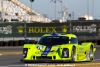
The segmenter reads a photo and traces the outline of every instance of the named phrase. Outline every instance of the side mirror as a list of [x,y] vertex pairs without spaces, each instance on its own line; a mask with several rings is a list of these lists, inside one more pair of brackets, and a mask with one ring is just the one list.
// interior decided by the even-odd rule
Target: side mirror
[[96,49],[96,48],[94,48],[93,50],[95,53]]
[[71,44],[71,41],[69,41],[69,44]]
[[74,40],[73,39],[69,39],[70,42]]
[[72,44],[73,40],[71,38],[69,41],[69,44]]

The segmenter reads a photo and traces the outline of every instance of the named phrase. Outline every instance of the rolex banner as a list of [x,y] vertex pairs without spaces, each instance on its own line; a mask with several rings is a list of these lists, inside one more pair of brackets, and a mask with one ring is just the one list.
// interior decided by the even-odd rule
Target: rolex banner
[[42,23],[44,24],[40,23],[41,24],[36,23],[38,24],[27,24],[27,28],[28,26],[27,31],[27,36],[32,37],[32,36],[36,36],[37,37],[38,36],[39,37],[46,33],[54,33],[52,32],[59,33],[65,33],[69,31],[69,29],[68,24],[64,23],[63,24],[57,23]]
[[21,35],[18,31],[18,27],[20,26],[24,26],[24,24],[22,23],[0,23],[0,36],[1,38],[10,37],[24,37],[24,31]]
[[75,23],[75,22],[70,25],[72,25],[71,28],[69,23],[27,23],[26,25],[23,23],[0,23],[0,36],[1,38],[6,37],[25,37],[25,33],[27,37],[41,37],[43,34],[48,33],[54,33],[52,32],[59,33],[71,33],[69,32],[76,34],[78,36],[95,36],[93,35],[98,36],[99,34],[99,32],[100,30],[98,26],[99,26],[99,23],[92,23],[94,22],[85,23],[87,22],[83,23]]

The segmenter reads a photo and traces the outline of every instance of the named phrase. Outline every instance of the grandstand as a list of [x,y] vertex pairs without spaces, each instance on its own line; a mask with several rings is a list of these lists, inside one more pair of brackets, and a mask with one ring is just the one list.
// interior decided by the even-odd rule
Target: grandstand
[[[4,0],[0,0],[0,10],[1,14],[3,10],[4,16],[3,14],[3,20],[5,20],[9,22],[13,22],[11,21],[15,19],[18,21],[24,21],[31,22],[29,21],[42,22],[50,22],[51,20],[43,15],[38,13],[38,12],[35,11],[30,8],[18,0],[10,0],[12,1]],[[3,4],[2,5],[2,3],[3,3]],[[2,8],[3,6],[3,9]]]

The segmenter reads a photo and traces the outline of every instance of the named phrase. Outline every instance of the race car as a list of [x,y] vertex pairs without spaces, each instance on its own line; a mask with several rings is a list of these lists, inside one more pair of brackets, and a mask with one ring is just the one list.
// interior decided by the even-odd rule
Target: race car
[[47,62],[51,61],[49,62],[54,61],[69,61],[73,62],[88,61],[92,61],[94,58],[94,53],[96,50],[96,48],[94,48],[94,44],[91,42],[85,42],[81,44],[78,44],[78,40],[76,35],[72,34],[63,34],[53,33],[51,34],[44,34],[37,43],[31,44],[24,44],[23,49],[23,58],[20,60],[26,62],[42,61],[40,62],[49,61]]

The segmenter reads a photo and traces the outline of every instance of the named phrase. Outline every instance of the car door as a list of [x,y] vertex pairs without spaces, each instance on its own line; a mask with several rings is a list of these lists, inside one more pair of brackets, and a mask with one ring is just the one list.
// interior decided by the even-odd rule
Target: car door
[[86,48],[85,50],[86,46],[80,45],[79,46],[77,38],[73,38],[73,36],[70,41],[72,41],[70,42],[76,46],[76,48],[77,60],[84,60],[86,57]]
[[78,45],[77,48],[77,60],[84,60],[86,57],[86,48],[85,50],[86,46]]

